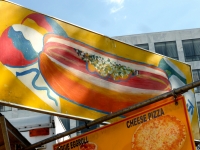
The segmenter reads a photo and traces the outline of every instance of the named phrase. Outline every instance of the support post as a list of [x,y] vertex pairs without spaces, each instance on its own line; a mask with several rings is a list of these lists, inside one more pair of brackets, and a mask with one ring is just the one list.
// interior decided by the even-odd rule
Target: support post
[[5,119],[4,116],[0,116],[0,121],[2,133],[3,134],[4,146],[0,147],[3,148],[5,150],[11,150],[10,146],[9,135],[8,137],[8,132]]

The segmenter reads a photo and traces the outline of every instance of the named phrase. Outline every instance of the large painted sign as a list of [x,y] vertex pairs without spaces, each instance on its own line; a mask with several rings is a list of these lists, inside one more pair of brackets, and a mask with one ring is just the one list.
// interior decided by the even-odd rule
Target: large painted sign
[[[164,93],[176,88],[192,82],[191,69],[189,65],[177,61],[148,51],[143,50],[76,26],[30,10],[6,1],[0,1],[0,11],[5,13],[0,14],[0,98],[1,102],[9,102],[9,104],[18,104],[19,106],[58,113],[65,115],[95,119],[107,114],[111,113]],[[199,134],[197,130],[198,126],[196,104],[193,91],[191,90],[184,94],[187,105],[191,123],[195,134]],[[111,120],[114,121],[121,119],[125,115]]]
[[116,123],[111,124],[95,130],[90,132],[60,143],[54,145],[54,150],[109,150],[113,149],[118,150],[151,150],[149,149],[158,150],[168,150],[172,149],[177,150],[195,150],[194,142],[190,126],[190,122],[188,117],[187,110],[185,103],[184,97],[179,97],[177,100],[178,104],[176,104],[173,98],[166,99],[145,108],[135,111],[135,115],[129,117]]

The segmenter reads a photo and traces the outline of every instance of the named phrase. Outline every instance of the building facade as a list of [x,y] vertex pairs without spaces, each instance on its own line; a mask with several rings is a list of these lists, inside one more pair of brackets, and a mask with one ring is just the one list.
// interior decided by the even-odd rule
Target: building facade
[[[191,67],[193,75],[193,80],[196,81],[200,79],[200,27],[195,29],[180,30],[172,31],[159,32],[151,33],[137,34],[121,36],[114,37],[114,39],[139,47],[143,49],[147,50],[164,55],[188,64],[192,66]],[[200,115],[200,87],[196,87],[198,88],[195,88],[195,95],[197,102],[197,103],[199,110],[199,117]]]

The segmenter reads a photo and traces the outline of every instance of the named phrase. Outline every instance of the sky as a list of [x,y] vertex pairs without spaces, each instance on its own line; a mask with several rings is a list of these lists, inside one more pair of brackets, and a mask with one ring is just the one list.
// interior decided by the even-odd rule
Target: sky
[[62,20],[90,30],[110,37],[137,34],[175,30],[189,29],[196,28],[200,28],[200,8],[200,0],[10,0],[10,1],[30,9]]

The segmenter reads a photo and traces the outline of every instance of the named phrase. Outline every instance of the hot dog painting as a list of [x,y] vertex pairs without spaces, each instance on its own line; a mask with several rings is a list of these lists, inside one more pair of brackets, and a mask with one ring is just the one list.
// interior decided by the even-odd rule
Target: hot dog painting
[[[107,113],[116,111],[157,95],[171,90],[170,83],[165,72],[157,67],[145,65],[143,64],[115,56],[92,47],[75,40],[52,34],[47,34],[44,38],[44,45],[43,50],[40,54],[39,59],[39,66],[42,75],[51,88],[59,95],[78,104]],[[58,74],[60,74],[58,79]]]
[[[95,119],[101,116],[115,112],[127,107],[167,92],[173,89],[192,82],[190,66],[169,58],[132,46],[85,29],[30,10],[9,2],[4,1],[0,1],[0,9],[5,11],[12,8],[12,12],[3,14],[0,17],[1,22],[0,29],[0,100],[33,109],[58,113],[75,117],[83,117],[89,119]],[[196,106],[193,92],[190,91],[186,100],[189,99],[188,108],[192,105]],[[191,120],[194,114],[191,114]]]

